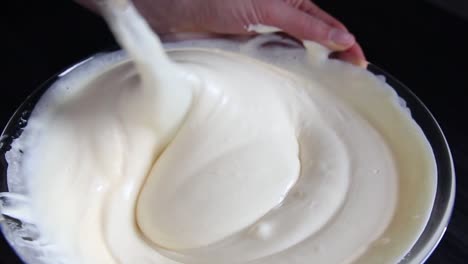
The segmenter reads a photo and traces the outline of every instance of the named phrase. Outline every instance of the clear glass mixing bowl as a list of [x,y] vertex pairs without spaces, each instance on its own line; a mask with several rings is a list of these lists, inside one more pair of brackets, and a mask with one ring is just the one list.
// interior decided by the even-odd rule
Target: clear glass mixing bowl
[[[411,111],[413,117],[423,130],[433,149],[438,169],[436,195],[430,219],[422,234],[409,252],[399,263],[423,263],[431,254],[441,239],[447,227],[454,203],[455,185],[455,177],[453,163],[448,144],[440,127],[432,115],[422,102],[404,85],[387,73],[371,63],[367,69],[375,74],[384,76],[386,80],[406,102]],[[5,159],[5,153],[9,150],[14,139],[20,136],[30,114],[42,94],[56,81],[66,75],[79,65],[94,58],[92,57],[73,66],[51,78],[29,96],[13,115],[3,131],[0,140],[0,192],[8,192],[7,176],[7,169],[8,165]],[[6,239],[21,259],[26,263],[35,264],[43,263],[37,258],[38,252],[34,251],[34,246],[26,246],[35,238],[24,235],[21,231],[23,223],[19,220],[4,216],[0,217],[0,226]]]

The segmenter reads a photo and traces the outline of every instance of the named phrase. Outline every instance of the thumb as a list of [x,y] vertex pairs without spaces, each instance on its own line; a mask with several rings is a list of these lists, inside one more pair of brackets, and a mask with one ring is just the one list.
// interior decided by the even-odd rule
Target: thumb
[[341,51],[347,49],[355,44],[355,39],[353,35],[346,31],[337,27],[334,27],[326,23],[319,19],[293,7],[282,1],[275,1],[274,4],[266,5],[264,8],[261,23],[279,28],[297,38],[307,40],[311,40],[319,43],[329,48],[334,51]]

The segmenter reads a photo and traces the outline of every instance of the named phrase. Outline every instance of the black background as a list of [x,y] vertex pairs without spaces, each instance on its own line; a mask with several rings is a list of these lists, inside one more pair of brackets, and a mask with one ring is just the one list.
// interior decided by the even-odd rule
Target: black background
[[[468,111],[468,21],[421,0],[367,1],[320,0],[315,2],[343,21],[356,36],[363,47],[369,60],[385,69],[412,89],[425,103],[439,122],[446,135],[454,157],[457,176],[457,191],[455,209],[446,236],[427,263],[468,263],[468,185],[466,176],[468,172],[468,128],[466,124]],[[3,1],[0,20],[0,42],[2,61],[0,69],[0,127],[4,126],[16,108],[32,90],[54,74],[77,61],[114,45],[114,41],[102,20],[68,0],[62,1]],[[0,235],[0,263],[20,263]]]

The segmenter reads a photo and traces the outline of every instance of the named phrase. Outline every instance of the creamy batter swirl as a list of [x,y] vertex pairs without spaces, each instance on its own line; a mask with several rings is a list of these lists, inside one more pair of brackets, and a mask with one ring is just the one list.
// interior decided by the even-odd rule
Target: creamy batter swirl
[[306,42],[304,47],[276,35],[261,36],[248,40],[202,40],[165,45],[166,52],[131,7],[121,14],[109,13],[115,32],[133,60],[121,52],[98,56],[74,69],[47,91],[36,107],[22,135],[7,155],[9,163],[9,188],[14,194],[2,194],[11,201],[0,212],[31,224],[39,235],[33,245],[44,263],[148,263],[154,264],[199,263],[397,263],[416,240],[427,220],[434,196],[435,164],[431,149],[422,132],[392,89],[381,80],[364,69],[328,58],[328,51],[317,44]]

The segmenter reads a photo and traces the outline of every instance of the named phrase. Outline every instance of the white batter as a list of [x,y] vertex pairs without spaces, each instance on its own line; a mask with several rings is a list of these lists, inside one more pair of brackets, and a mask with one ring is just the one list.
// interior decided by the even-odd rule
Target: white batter
[[396,263],[408,250],[422,231],[431,209],[435,186],[435,164],[431,149],[422,132],[399,102],[395,92],[382,81],[365,70],[345,63],[328,59],[328,51],[314,43],[306,43],[306,50],[291,42],[289,47],[276,47],[270,43],[288,41],[276,36],[261,36],[249,41],[206,40],[167,45],[168,57],[158,40],[132,7],[107,8],[107,16],[117,37],[132,58],[133,64],[120,52],[94,58],[75,69],[48,90],[36,107],[22,135],[8,154],[10,194],[1,194],[9,201],[0,209],[2,213],[30,223],[39,236],[26,247],[35,247],[43,263],[149,263],[153,264],[186,263],[210,264],[215,263]]

